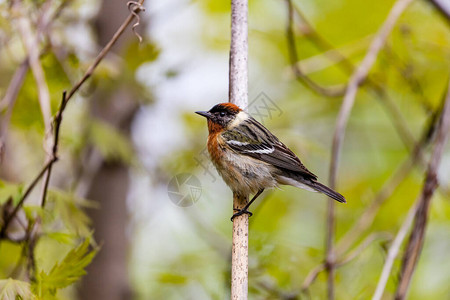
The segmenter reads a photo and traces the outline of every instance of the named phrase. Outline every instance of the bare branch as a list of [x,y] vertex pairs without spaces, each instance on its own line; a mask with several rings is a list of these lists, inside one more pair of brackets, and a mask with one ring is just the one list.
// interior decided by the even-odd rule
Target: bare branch
[[114,44],[116,43],[119,38],[135,17],[135,13],[138,13],[143,10],[143,6],[144,0],[141,0],[136,2],[133,10],[119,28],[115,33],[111,39],[98,55],[94,61],[85,73],[83,77],[76,83],[68,93],[65,102],[68,102],[72,97],[89,77],[91,76],[93,72],[106,55],[111,49]]
[[432,141],[438,117],[441,113],[442,109],[438,109],[428,118],[428,124],[422,133],[422,137],[411,152],[409,158],[403,162],[386,182],[377,194],[370,205],[358,219],[356,223],[351,227],[341,239],[336,247],[338,255],[347,251],[351,246],[369,227],[372,223],[382,205],[392,194],[395,190],[404,180],[416,165],[421,162],[421,159],[423,155],[423,149]]
[[[328,300],[334,300],[334,289],[335,263],[336,255],[333,244],[334,243],[335,227],[335,207],[334,200],[328,199],[326,226],[326,254],[325,263],[327,274],[327,296]],[[334,183],[330,187],[334,189]]]
[[24,81],[27,72],[29,68],[28,60],[26,58],[21,64],[14,74],[3,99],[1,100],[0,105],[0,111],[2,110],[4,105],[6,107],[6,111],[4,116],[1,120],[0,133],[0,164],[1,164],[3,156],[9,124],[12,112],[17,96]]
[[303,291],[304,291],[309,288],[309,287],[315,280],[319,274],[323,271],[325,271],[326,267],[324,263],[321,264],[317,266],[309,272],[302,284],[301,289]]
[[[229,101],[239,106],[243,109],[248,109],[248,10],[248,4],[247,0],[231,0],[231,36],[229,70]],[[233,219],[233,234],[231,268],[231,299],[237,299],[246,300],[248,297],[248,237],[249,231],[248,227],[249,221],[249,214],[243,214]],[[245,207],[248,201],[248,195],[240,195],[233,193],[233,209],[239,210]]]
[[410,282],[414,273],[423,245],[428,217],[429,208],[433,194],[438,185],[437,171],[439,166],[450,129],[450,81],[449,83],[445,103],[437,130],[437,134],[434,149],[428,167],[426,178],[422,192],[418,201],[418,207],[415,216],[414,224],[403,258],[399,284],[397,288],[395,299],[405,299],[408,291]]
[[46,195],[50,178],[52,166],[57,160],[57,153],[58,147],[60,126],[62,121],[62,115],[69,100],[74,94],[92,74],[95,69],[110,50],[115,43],[135,17],[134,14],[141,11],[141,6],[145,0],[140,0],[133,12],[129,14],[129,15],[116,32],[112,38],[102,50],[93,63],[88,69],[85,74],[75,86],[71,90],[69,94],[63,93],[61,104],[57,114],[54,120],[54,127],[55,131],[53,137],[52,154],[44,166],[26,190],[19,202],[11,214],[6,218],[0,233],[0,237],[4,237],[6,231],[10,222],[15,216],[32,190],[43,176],[48,173],[43,188],[43,194],[42,205],[45,205],[45,195]]
[[[390,12],[386,20],[375,36],[363,60],[351,77],[349,81],[341,108],[337,120],[335,132],[332,145],[332,155],[329,174],[329,183],[331,188],[336,188],[336,180],[338,165],[342,143],[345,133],[346,125],[352,109],[359,85],[365,80],[371,68],[376,60],[378,54],[399,17],[413,0],[397,0]],[[334,252],[333,248],[334,228],[334,203],[329,199],[327,218],[327,255],[326,259],[328,275],[328,300],[334,299]]]
[[374,233],[370,235],[355,249],[348,254],[343,258],[340,260],[336,262],[336,267],[340,267],[350,262],[357,257],[374,242],[381,239],[384,240],[388,240],[392,238],[391,234],[383,232],[379,233]]
[[288,45],[289,54],[291,66],[295,76],[298,81],[315,92],[319,94],[327,96],[334,97],[342,96],[345,91],[345,86],[331,87],[324,87],[318,84],[303,73],[298,64],[297,65],[298,59],[297,50],[293,28],[294,22],[294,10],[293,5],[291,0],[286,0],[288,8],[288,23],[286,28]]
[[[358,257],[370,244],[379,239],[390,239],[391,235],[387,233],[373,233],[366,238],[359,246],[344,257],[340,259],[336,259],[335,267],[338,268],[350,262],[354,259]],[[321,263],[310,271],[303,282],[301,287],[301,291],[305,291],[315,280],[320,273],[326,270],[326,263]]]
[[[50,128],[51,111],[50,100],[50,95],[46,80],[44,71],[40,62],[39,44],[38,39],[38,34],[33,34],[31,27],[30,20],[24,16],[25,10],[20,0],[15,0],[12,7],[13,11],[16,11],[19,16],[17,19],[17,26],[27,53],[27,55],[32,72],[35,79],[38,91],[38,96],[46,131],[47,133]],[[44,10],[43,14],[47,14],[47,10]]]
[[447,22],[449,25],[450,23],[450,5],[444,0],[429,0],[430,3],[434,6]]
[[10,223],[17,213],[22,206],[24,202],[34,188],[41,178],[52,164],[55,162],[51,160],[52,161],[47,162],[31,183],[27,188],[19,201],[19,202],[14,209],[11,214],[8,215],[5,219],[5,221],[2,228],[0,232],[0,238],[3,238]]
[[[93,73],[95,69],[102,60],[111,49],[128,26],[138,14],[140,12],[144,10],[142,5],[145,0],[141,0],[138,2],[129,3],[127,4],[131,11],[131,12],[127,18],[115,33],[112,38],[102,50],[80,80],[75,84],[67,95],[65,91],[63,94],[63,98],[61,103],[60,108],[55,118],[55,131],[54,142],[52,148],[52,154],[54,158],[57,154],[58,140],[60,124],[62,120],[62,114],[68,102],[75,93]],[[51,165],[46,175],[42,193],[41,202],[41,206],[44,207],[45,205],[48,186],[52,169]],[[137,26],[139,22],[136,24]]]
[[330,170],[330,183],[333,188],[335,185],[337,171],[342,142],[344,138],[346,125],[352,109],[359,85],[365,80],[371,68],[375,62],[379,52],[385,43],[388,36],[392,30],[397,20],[403,12],[413,0],[397,0],[397,1],[392,8],[386,20],[374,38],[363,60],[351,77],[349,82],[337,121],[335,133],[333,138],[332,155]]
[[375,292],[371,300],[380,300],[382,296],[387,282],[395,259],[397,256],[401,245],[411,225],[417,208],[417,204],[414,204],[410,209],[393,242],[388,251],[387,257]]

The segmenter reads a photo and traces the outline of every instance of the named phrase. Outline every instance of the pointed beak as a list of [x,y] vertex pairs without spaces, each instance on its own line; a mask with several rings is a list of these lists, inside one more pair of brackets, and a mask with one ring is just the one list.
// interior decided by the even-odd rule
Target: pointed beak
[[195,113],[207,118],[208,119],[210,119],[212,116],[210,112],[206,111],[199,111],[195,112]]

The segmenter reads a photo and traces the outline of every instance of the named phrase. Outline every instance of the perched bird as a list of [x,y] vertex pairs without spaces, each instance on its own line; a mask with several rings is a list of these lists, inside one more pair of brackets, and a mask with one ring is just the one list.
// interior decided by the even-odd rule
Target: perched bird
[[207,123],[209,132],[207,147],[212,161],[218,172],[233,192],[243,196],[254,194],[254,196],[243,209],[237,211],[232,218],[247,213],[253,215],[247,210],[253,201],[267,188],[273,188],[279,185],[289,185],[312,191],[320,192],[342,203],[347,203],[343,196],[317,181],[317,177],[305,167],[297,156],[274,135],[259,122],[237,106],[231,103],[219,103],[208,111],[197,111],[196,113],[207,118]]

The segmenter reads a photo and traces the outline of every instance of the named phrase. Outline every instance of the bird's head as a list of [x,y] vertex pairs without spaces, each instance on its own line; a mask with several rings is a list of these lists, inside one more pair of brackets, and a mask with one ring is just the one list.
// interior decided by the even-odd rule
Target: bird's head
[[213,133],[228,129],[237,125],[242,119],[246,119],[248,115],[244,111],[234,104],[230,103],[221,103],[216,105],[208,111],[197,111],[196,113],[207,118],[208,124],[209,133]]

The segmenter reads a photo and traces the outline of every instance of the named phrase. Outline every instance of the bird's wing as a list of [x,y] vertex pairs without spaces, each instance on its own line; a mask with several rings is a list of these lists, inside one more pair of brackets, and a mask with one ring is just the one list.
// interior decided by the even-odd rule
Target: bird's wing
[[222,136],[227,144],[235,151],[241,154],[249,156],[260,160],[279,168],[300,173],[310,179],[317,179],[317,176],[311,172],[301,163],[300,159],[275,136],[260,123],[253,118],[251,116],[233,128],[222,133]]

